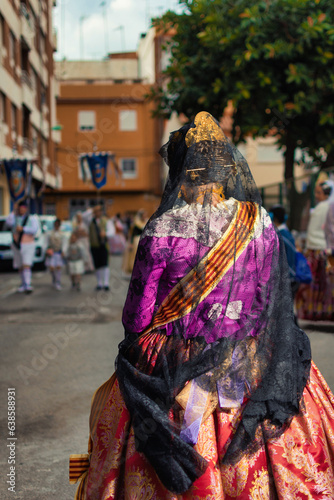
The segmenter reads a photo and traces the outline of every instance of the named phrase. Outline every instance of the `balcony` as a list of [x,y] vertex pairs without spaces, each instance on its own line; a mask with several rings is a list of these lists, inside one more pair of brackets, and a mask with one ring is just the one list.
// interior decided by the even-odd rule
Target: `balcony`
[[25,84],[32,90],[34,89],[34,85],[32,80],[28,72],[24,70],[21,70],[21,82]]
[[31,110],[32,110],[36,107],[35,102],[36,104],[36,97],[35,92],[34,85],[30,76],[27,72],[23,70],[21,74],[22,92],[22,102]]
[[7,55],[7,51],[6,47],[5,47],[2,45],[0,45],[0,66],[3,66],[4,64],[4,60],[6,59]]
[[24,3],[21,3],[20,6],[21,29],[21,35],[30,49],[34,47],[35,28],[33,19]]
[[42,14],[40,18],[40,26],[45,36],[47,33],[47,18],[45,12],[42,12]]
[[44,138],[48,139],[50,134],[49,133],[49,122],[46,122],[44,120],[40,130]]
[[22,145],[23,151],[27,151],[31,153],[33,152],[33,141],[26,137],[23,137]]

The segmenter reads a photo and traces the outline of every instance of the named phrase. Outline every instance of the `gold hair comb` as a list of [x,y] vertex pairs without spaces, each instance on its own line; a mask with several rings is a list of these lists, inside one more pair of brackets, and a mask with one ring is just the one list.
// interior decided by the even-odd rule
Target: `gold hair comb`
[[206,112],[201,112],[196,115],[194,122],[195,124],[195,128],[190,128],[187,133],[185,137],[185,141],[188,148],[195,143],[207,140],[210,141],[216,141],[227,142],[227,139],[224,133],[210,113]]

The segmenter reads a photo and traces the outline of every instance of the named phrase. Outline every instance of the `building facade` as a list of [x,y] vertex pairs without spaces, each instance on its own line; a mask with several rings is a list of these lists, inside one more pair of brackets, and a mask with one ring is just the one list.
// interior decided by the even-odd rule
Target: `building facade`
[[[151,214],[159,203],[163,185],[167,175],[167,170],[157,153],[163,143],[167,141],[171,131],[183,126],[182,118],[174,114],[169,121],[151,117],[154,105],[145,98],[152,86],[165,84],[163,71],[168,63],[169,55],[165,48],[165,36],[152,27],[139,41],[137,52],[110,54],[108,58],[98,61],[60,61],[55,63],[56,73],[59,84],[59,93],[57,99],[57,116],[62,129],[62,140],[56,150],[56,160],[62,175],[62,186],[59,192],[48,192],[45,207],[47,213],[54,213],[62,219],[72,218],[77,210],[85,210],[99,202],[104,204],[109,214],[129,212],[133,213],[143,207]],[[250,164],[254,177],[259,187],[283,181],[284,166],[282,152],[278,151],[271,136],[265,139],[249,140],[239,148]],[[82,177],[80,159],[82,155],[96,152],[112,152],[122,173],[121,181],[109,167],[107,184],[98,191],[89,179],[85,181]],[[221,123],[228,136],[231,128],[232,109],[227,109]]]
[[[33,210],[43,211],[41,194],[45,185],[55,190],[61,182],[55,161],[55,145],[60,139],[60,133],[57,129],[55,95],[57,91],[54,73],[53,53],[56,45],[56,37],[52,27],[52,8],[55,4],[55,0],[1,0],[0,7],[0,159],[23,158],[35,161],[32,173],[32,185],[31,194],[33,201]],[[3,170],[0,170],[0,213],[7,213],[10,209],[10,199],[6,180]]]
[[[59,94],[57,100],[57,116],[62,128],[62,140],[57,149],[57,160],[62,176],[62,189],[56,193],[48,193],[46,207],[47,213],[55,213],[62,219],[69,219],[79,210],[84,210],[98,203],[102,203],[106,208],[108,215],[130,212],[134,213],[142,207],[152,214],[159,202],[161,191],[160,166],[160,158],[157,152],[160,146],[159,120],[152,118],[152,105],[145,98],[150,86],[138,77],[138,53],[125,53],[123,54],[111,54],[108,59],[100,61],[64,61],[56,62],[56,71],[59,82]],[[95,152],[108,152],[114,155],[121,174],[117,175],[111,163],[107,171],[107,184],[99,190],[96,189],[89,178],[85,181],[82,177],[80,156]]]

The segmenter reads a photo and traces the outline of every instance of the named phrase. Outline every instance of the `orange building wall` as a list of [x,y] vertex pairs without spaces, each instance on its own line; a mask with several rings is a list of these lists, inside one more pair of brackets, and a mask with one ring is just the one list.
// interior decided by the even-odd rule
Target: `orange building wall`
[[[56,213],[61,219],[69,218],[69,201],[74,198],[99,199],[105,202],[111,215],[117,212],[135,211],[144,207],[150,214],[154,211],[160,199],[161,188],[160,183],[160,170],[161,160],[158,152],[160,145],[160,125],[157,119],[151,118],[152,104],[145,100],[145,95],[149,90],[149,86],[139,83],[127,84],[72,82],[61,82],[57,106],[57,118],[62,127],[62,140],[56,151],[56,161],[62,173],[62,187],[59,194],[47,194],[47,203],[56,203]],[[122,158],[137,158],[137,177],[133,179],[118,179],[111,166],[108,171],[107,183],[98,193],[90,181],[84,183],[80,176],[79,155],[93,152],[95,147],[97,151],[109,151],[113,153],[117,162]],[[119,126],[119,113],[123,110],[137,110],[137,131],[120,131]],[[78,112],[91,110],[96,112],[96,129],[92,131],[80,131],[78,127]]]

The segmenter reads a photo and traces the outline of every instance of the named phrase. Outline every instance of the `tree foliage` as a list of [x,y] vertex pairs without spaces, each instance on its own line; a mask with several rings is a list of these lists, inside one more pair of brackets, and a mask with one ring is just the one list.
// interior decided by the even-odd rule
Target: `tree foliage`
[[235,143],[244,140],[246,136],[262,137],[276,130],[278,146],[285,147],[286,178],[293,177],[294,154],[297,147],[308,153],[320,165],[334,163],[334,0],[186,0],[180,2],[186,8],[180,15],[170,11],[161,18],[155,20],[155,25],[167,32],[172,28],[175,33],[170,42],[171,59],[165,73],[167,83],[152,92],[158,114],[167,116],[174,110],[191,118],[199,111],[205,109],[217,117],[222,115],[230,99],[234,105],[233,137]]

